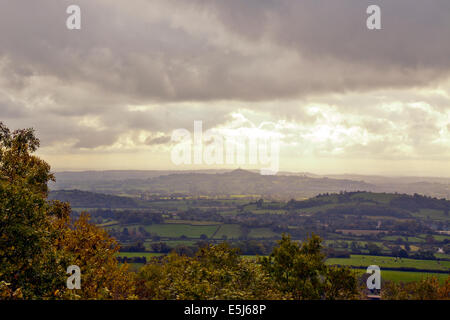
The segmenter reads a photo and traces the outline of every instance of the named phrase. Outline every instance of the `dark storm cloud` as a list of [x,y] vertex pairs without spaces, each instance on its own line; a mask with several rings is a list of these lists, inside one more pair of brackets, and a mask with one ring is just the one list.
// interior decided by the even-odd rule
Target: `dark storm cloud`
[[[294,48],[301,53],[313,56],[334,57],[340,60],[374,64],[381,63],[383,67],[399,66],[413,69],[423,67],[450,67],[450,62],[447,58],[450,51],[450,44],[446,39],[450,31],[450,2],[443,0],[422,1],[418,0],[379,1],[367,0],[356,1],[352,0],[328,1],[307,0],[301,1],[279,0],[250,0],[244,1],[236,0],[222,1],[218,0],[208,1],[200,0],[199,4],[213,6],[222,22],[232,31],[246,36],[249,41],[266,36],[272,41]],[[373,32],[366,29],[366,8],[372,4],[380,5],[382,12],[382,30]]]
[[[131,2],[78,0],[82,10],[82,31],[76,32],[65,29],[65,9],[72,1],[19,1],[1,1],[2,13],[0,24],[1,45],[0,53],[12,60],[13,66],[28,72],[54,76],[70,83],[86,83],[109,92],[123,93],[125,99],[164,101],[230,99],[259,100],[304,95],[316,92],[371,89],[375,87],[387,87],[421,85],[448,75],[450,64],[450,43],[447,39],[450,32],[450,2],[443,0],[354,1],[350,0],[332,1],[242,0],[184,1],[135,1]],[[204,29],[225,29],[234,40],[222,45],[209,35],[192,32],[189,26],[197,16],[205,21]],[[382,31],[368,31],[365,25],[367,5],[377,3],[382,7]],[[171,16],[156,17],[151,13],[161,7],[170,7],[165,12],[186,10],[186,16],[178,17],[176,26]],[[277,61],[283,54],[295,53],[291,61]],[[258,44],[268,44],[267,48],[259,49]],[[248,51],[239,48],[247,45]]]

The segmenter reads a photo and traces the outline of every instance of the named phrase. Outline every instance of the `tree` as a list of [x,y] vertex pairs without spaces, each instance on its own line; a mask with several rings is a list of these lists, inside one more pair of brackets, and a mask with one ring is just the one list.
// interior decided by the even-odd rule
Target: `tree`
[[321,239],[314,234],[308,239],[300,245],[292,241],[289,236],[283,234],[282,238],[269,257],[262,258],[261,262],[264,269],[270,276],[277,285],[279,290],[295,299],[344,299],[355,298],[357,293],[357,283],[356,278],[350,269],[329,267],[325,263],[325,256],[322,252]]
[[194,255],[194,251],[190,248],[188,246],[182,245],[178,245],[172,250],[175,252],[179,255],[181,256],[185,255],[186,256],[192,256]]
[[257,263],[241,258],[235,249],[230,248],[228,244],[223,243],[218,245],[209,245],[202,248],[193,257],[181,256],[174,252],[160,259],[155,258],[142,268],[138,274],[136,291],[140,298],[147,299],[192,299],[196,300],[225,299],[281,299],[286,297],[275,288],[273,282]]
[[450,300],[450,275],[443,284],[440,284],[437,278],[433,276],[425,278],[417,282],[406,283],[388,282],[384,285],[383,294],[383,299],[392,300]]
[[[48,164],[32,154],[38,149],[39,143],[32,129],[17,130],[12,132],[0,122],[0,298],[5,299],[97,298],[133,298],[131,276],[127,273],[126,268],[118,265],[115,254],[118,250],[118,245],[105,231],[88,222],[88,215],[82,215],[77,221],[71,221],[69,204],[57,201],[51,202],[47,201],[48,188],[47,183],[54,179]],[[66,270],[69,265],[77,265],[81,268],[83,283],[81,290],[70,290],[66,288]]]
[[370,255],[380,255],[381,253],[381,248],[377,245],[374,243],[371,242],[367,244],[367,248],[369,252]]
[[156,242],[151,244],[151,250],[152,248],[153,252],[162,253],[166,253],[170,252],[172,248],[169,246],[164,242]]
[[257,208],[262,208],[263,202],[265,200],[261,199],[258,199],[260,200],[256,201]]
[[449,245],[445,245],[443,248],[443,249],[446,254],[450,254],[450,243]]
[[426,242],[429,244],[434,244],[436,241],[432,235],[427,235],[426,238]]
[[53,179],[48,164],[31,154],[39,147],[39,140],[35,137],[32,129],[17,130],[12,132],[0,122],[0,278],[2,282],[2,296],[6,298],[29,298],[52,297],[55,288],[61,288],[65,283],[65,270],[63,266],[66,260],[63,253],[55,251],[52,244],[58,236],[58,230],[54,230],[51,225],[51,212],[50,207],[45,198],[48,192],[47,182]]
[[69,210],[66,214],[54,222],[54,227],[63,231],[61,237],[57,239],[55,244],[58,249],[63,251],[70,256],[70,263],[80,267],[82,276],[82,288],[78,291],[63,290],[60,296],[65,298],[98,299],[121,299],[134,298],[134,291],[133,274],[128,271],[128,265],[119,265],[115,254],[119,252],[119,246],[115,239],[110,237],[106,231],[89,222],[90,217],[87,213],[83,213],[80,218],[73,222],[70,221]]
[[0,121],[0,177],[2,182],[16,185],[26,186],[31,192],[47,196],[48,191],[47,182],[54,181],[54,177],[50,172],[50,166],[44,161],[32,154],[39,148],[40,144],[39,139],[35,137],[33,129],[26,129],[16,130],[12,132]]

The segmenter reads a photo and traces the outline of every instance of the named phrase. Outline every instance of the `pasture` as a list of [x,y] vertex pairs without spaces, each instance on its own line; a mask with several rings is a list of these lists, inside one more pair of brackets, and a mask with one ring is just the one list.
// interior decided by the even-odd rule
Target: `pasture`
[[188,238],[194,238],[199,239],[202,234],[205,234],[209,239],[215,233],[219,226],[217,225],[201,225],[179,224],[152,224],[144,227],[146,231],[151,233],[156,234],[162,237],[171,238],[185,236]]
[[367,267],[370,265],[378,265],[382,270],[383,267],[390,268],[411,268],[431,270],[437,270],[448,271],[450,274],[450,261],[425,260],[421,260],[402,258],[398,259],[394,257],[382,256],[358,255],[351,255],[351,258],[333,258],[327,259],[327,264],[346,266]]

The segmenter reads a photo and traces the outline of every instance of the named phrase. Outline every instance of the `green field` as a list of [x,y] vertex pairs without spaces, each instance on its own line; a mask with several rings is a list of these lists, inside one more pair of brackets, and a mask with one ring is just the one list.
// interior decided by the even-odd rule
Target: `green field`
[[118,224],[118,221],[114,220],[110,220],[112,221],[105,222],[101,224],[98,224],[99,227],[104,227],[113,226]]
[[436,258],[441,259],[450,260],[450,254],[440,253],[435,253]]
[[392,236],[386,236],[382,238],[382,240],[389,241],[395,241],[400,238],[402,241],[412,243],[422,243],[426,240],[418,237],[410,237],[398,236],[394,235]]
[[398,282],[412,282],[419,281],[428,277],[435,277],[442,283],[448,278],[449,274],[435,273],[410,272],[396,271],[387,270],[381,272],[382,279],[389,281]]
[[204,233],[209,239],[215,233],[219,226],[215,225],[214,226],[208,225],[200,225],[174,224],[155,224],[151,225],[145,226],[145,230],[153,234],[156,234],[162,237],[179,237],[184,235],[189,238],[194,238],[198,239]]
[[327,204],[313,207],[309,208],[306,208],[298,209],[298,211],[312,214],[316,213],[320,211],[325,211],[328,209],[334,208],[335,207],[339,205],[335,203],[330,203],[332,204]]
[[443,210],[427,209],[420,209],[419,212],[412,212],[412,214],[414,217],[425,218],[429,218],[433,220],[448,220],[449,218],[447,215],[446,217]]
[[251,211],[255,214],[285,214],[286,212],[286,210],[276,209],[259,209]]
[[274,232],[269,228],[252,228],[249,234],[249,238],[268,238],[279,237],[280,235]]
[[163,255],[159,253],[143,252],[119,252],[115,254],[118,257],[126,257],[130,258],[137,257],[144,257],[148,260],[152,258],[153,257]]
[[239,225],[235,224],[224,224],[219,227],[219,228],[215,235],[214,234],[214,239],[221,239],[224,235],[229,239],[238,239],[241,235],[241,228]]
[[436,270],[448,271],[450,274],[450,261],[423,260],[407,259],[397,259],[393,257],[381,256],[357,255],[351,255],[351,258],[331,258],[327,260],[327,264],[366,267],[370,265],[378,265],[382,269],[383,267],[390,268],[399,268],[403,267],[408,268],[415,268],[419,269]]
[[352,199],[356,199],[356,198],[368,200],[372,200],[376,201],[380,203],[387,204],[396,196],[392,194],[382,193],[369,193],[363,194],[365,193],[361,194],[356,194],[351,196]]
[[432,235],[435,240],[441,242],[446,240],[450,240],[450,236],[446,235]]
[[[386,271],[381,270],[382,281],[403,282],[415,282],[420,281],[424,279],[432,277],[436,277],[441,284],[445,282],[449,275],[448,274],[436,273],[414,272],[400,271],[384,270]],[[362,276],[366,271],[359,269],[354,271],[356,271],[357,275]]]
[[182,220],[170,219],[166,219],[164,222],[167,224],[182,224],[199,226],[212,225],[216,225],[216,226],[221,224],[220,222],[212,221],[191,220]]
[[[180,245],[187,246],[193,246],[199,241],[197,240],[166,240],[162,242],[173,248]],[[147,250],[151,250],[151,244],[154,243],[155,243],[155,241],[147,240],[149,241],[145,241],[144,244]]]
[[324,239],[323,244],[327,246],[331,245],[335,245],[335,247],[342,247],[342,243],[347,243],[347,247],[344,249],[348,249],[352,247],[351,246],[352,242],[356,242],[364,251],[365,244],[366,246],[369,242],[375,244],[383,249],[383,250],[388,249],[383,242],[379,241],[369,241],[349,240],[325,240]]

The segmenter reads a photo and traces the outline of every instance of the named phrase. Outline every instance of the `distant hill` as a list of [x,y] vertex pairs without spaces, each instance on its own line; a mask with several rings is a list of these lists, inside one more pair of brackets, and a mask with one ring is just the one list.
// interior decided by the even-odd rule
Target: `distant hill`
[[320,193],[329,192],[367,190],[373,190],[375,186],[364,182],[342,179],[314,178],[303,175],[286,175],[264,176],[252,171],[238,169],[233,171],[212,173],[196,172],[179,172],[167,174],[162,174],[154,172],[148,172],[144,173],[132,172],[128,175],[123,172],[101,172],[64,173],[56,175],[57,182],[49,187],[53,190],[64,189],[76,189],[103,193],[139,195],[148,193],[167,194],[210,195],[245,195],[270,196],[287,199],[294,198],[307,198]]
[[320,178],[312,178],[304,176],[285,176],[281,175],[271,176],[265,176],[245,170],[238,169],[233,171],[221,174],[213,174],[215,175],[194,173],[186,174],[175,174],[153,178],[148,182],[149,192],[154,191],[177,192],[198,195],[204,194],[215,195],[234,195],[238,194],[249,195],[275,196],[279,197],[288,198],[309,197],[324,192],[354,191],[359,190],[369,190],[375,186],[366,183],[348,180]]
[[176,171],[172,170],[116,170],[94,171],[70,171],[56,172],[55,176],[58,185],[65,182],[86,181],[109,181],[132,180],[136,179],[139,180],[143,180],[164,175],[174,174],[197,173],[211,174],[228,172],[233,170],[222,169],[224,170],[180,170]]
[[414,193],[422,194],[439,198],[445,198],[450,199],[450,178],[442,177],[393,177],[375,176],[353,175],[331,175],[328,177],[335,179],[347,179],[367,182],[376,186],[375,191],[379,192],[415,194]]
[[70,203],[72,207],[77,208],[132,208],[139,207],[137,200],[127,197],[123,197],[117,196],[90,192],[77,190],[60,190],[56,191],[51,191],[48,198],[50,200],[57,200]]
[[332,175],[327,177],[306,173],[297,173],[281,172],[274,176],[262,176],[256,171],[238,169],[236,170],[161,171],[101,171],[67,172],[56,173],[56,182],[49,185],[51,190],[75,189],[110,194],[126,194],[134,196],[149,194],[171,194],[175,193],[193,195],[227,195],[234,194],[264,196],[270,196],[283,199],[298,198],[308,198],[321,193],[332,193],[342,191],[364,191],[413,194],[417,193],[434,197],[450,199],[450,179],[444,178],[367,176],[361,175]]

